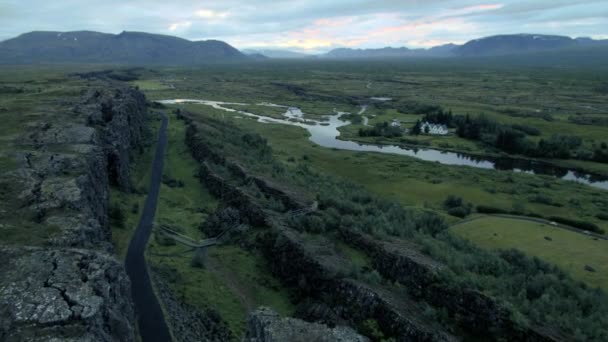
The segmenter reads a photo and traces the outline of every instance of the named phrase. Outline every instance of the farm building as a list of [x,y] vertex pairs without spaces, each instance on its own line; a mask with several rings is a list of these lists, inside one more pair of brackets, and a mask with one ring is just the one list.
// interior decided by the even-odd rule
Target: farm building
[[448,129],[446,125],[436,124],[431,123],[427,122],[423,122],[421,126],[421,133],[435,135],[447,135],[448,133]]

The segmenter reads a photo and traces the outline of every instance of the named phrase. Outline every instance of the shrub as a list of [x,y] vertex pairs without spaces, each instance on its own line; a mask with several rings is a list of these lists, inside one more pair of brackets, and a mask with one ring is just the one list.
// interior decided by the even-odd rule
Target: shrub
[[553,201],[552,198],[546,195],[540,194],[535,194],[537,195],[529,196],[528,200],[533,203],[538,203],[547,205],[552,206],[561,207],[562,205]]
[[472,209],[470,204],[465,204],[462,198],[453,195],[449,195],[444,202],[444,206],[447,210],[448,214],[457,217],[463,218],[469,215]]
[[448,209],[447,213],[452,216],[458,217],[460,218],[464,218],[470,214],[470,209],[465,207],[456,207]]
[[601,220],[608,221],[608,214],[602,213],[598,214],[597,213],[596,217]]
[[465,204],[462,198],[454,195],[449,195],[444,201],[444,207],[447,209],[459,207],[461,207]]
[[509,212],[510,211],[499,208],[485,205],[484,205],[478,205],[477,208],[477,212],[481,213],[490,214],[508,214]]
[[552,216],[548,218],[551,219],[550,220],[580,229],[602,234],[605,231],[595,224],[590,222],[575,220],[562,217]]

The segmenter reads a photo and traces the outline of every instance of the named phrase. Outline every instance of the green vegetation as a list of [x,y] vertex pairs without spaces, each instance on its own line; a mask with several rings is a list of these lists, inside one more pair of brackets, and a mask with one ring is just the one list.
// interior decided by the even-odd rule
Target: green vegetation
[[[608,310],[608,300],[604,292],[592,290],[587,286],[575,281],[560,269],[538,259],[532,259],[514,250],[495,252],[484,251],[452,235],[442,218],[430,211],[403,207],[395,202],[386,200],[372,195],[363,188],[316,171],[309,161],[308,157],[284,163],[273,159],[271,150],[263,138],[253,138],[247,129],[241,130],[226,121],[212,119],[204,116],[205,130],[199,133],[199,139],[205,139],[212,147],[221,141],[221,149],[225,156],[238,160],[241,164],[282,184],[289,184],[290,188],[313,195],[318,200],[319,210],[311,215],[290,220],[290,224],[300,231],[329,237],[338,230],[353,230],[367,233],[380,238],[388,235],[415,242],[423,252],[448,266],[441,276],[441,281],[448,286],[456,288],[478,289],[510,303],[513,316],[521,317],[520,324],[541,324],[560,329],[581,339],[600,339],[607,334],[602,323]],[[446,203],[466,206],[463,201],[452,197]],[[243,123],[236,121],[242,127],[254,126],[251,122]],[[371,271],[367,281],[374,282]],[[248,150],[247,156],[239,151]],[[527,279],[525,288],[522,277]],[[383,281],[380,276],[376,281]],[[217,170],[226,174],[230,172]],[[566,306],[571,310],[563,310]]]
[[[212,309],[226,322],[237,340],[244,335],[247,313],[261,305],[268,306],[283,314],[290,314],[293,309],[286,292],[278,281],[271,276],[264,258],[255,251],[248,251],[233,245],[224,245],[211,248],[197,265],[193,265],[195,252],[163,236],[156,227],[154,238],[150,241],[147,251],[147,257],[152,267],[169,285],[179,299],[202,310]],[[206,189],[197,177],[199,165],[192,157],[184,141],[185,135],[185,123],[171,114],[168,130],[168,145],[165,160],[164,174],[156,217],[156,225],[166,225],[196,240],[206,237],[199,228],[216,209],[218,202]]]
[[[39,148],[26,139],[27,134],[39,128],[51,129],[57,125],[67,121],[77,123],[81,118],[66,110],[65,102],[76,101],[86,84],[78,78],[66,76],[65,71],[60,68],[11,67],[0,70],[0,230],[3,244],[39,246],[44,245],[62,229],[44,218],[56,214],[52,211],[44,212],[35,207],[33,194],[28,195],[26,190],[33,186],[25,181],[24,177],[13,173],[19,168],[23,167],[27,156],[30,154],[35,167],[44,167],[44,159]],[[70,146],[56,144],[51,151],[64,154],[71,157],[76,157],[81,153]]]
[[[608,291],[608,264],[604,261],[608,260],[608,241],[595,239],[593,237],[544,224],[518,219],[498,217],[481,217],[467,222],[452,228],[453,232],[485,248],[500,249],[509,249],[516,248],[528,254],[542,259],[557,265],[577,279],[583,281],[592,286],[596,286]],[[593,268],[595,272],[584,270],[587,265]]]
[[[516,251],[484,251],[455,237],[436,213],[452,224],[468,214],[473,206],[491,208],[496,211],[531,214],[546,217],[557,216],[591,223],[605,230],[608,226],[600,214],[608,209],[604,191],[550,177],[434,164],[407,157],[325,149],[309,143],[307,133],[300,128],[260,123],[205,106],[185,105],[179,107],[196,113],[203,118],[219,118],[229,128],[231,123],[245,132],[255,132],[264,137],[244,142],[238,130],[216,127],[218,135],[208,137],[222,144],[222,153],[232,156],[256,173],[271,176],[276,180],[318,198],[322,209],[320,213],[292,223],[302,231],[329,236],[339,227],[364,231],[379,237],[388,234],[415,241],[432,257],[449,265],[445,281],[456,286],[478,289],[506,300],[514,306],[514,316],[523,315],[524,321],[559,326],[579,339],[603,337],[601,312],[606,311],[605,294],[573,281],[568,275],[581,279],[564,266],[568,274],[550,264],[563,265],[539,253],[542,244],[520,249],[517,242],[504,248],[516,248],[531,256],[539,256],[544,260],[532,259]],[[605,126],[583,124],[582,120],[570,120],[572,116],[603,116],[608,110],[603,94],[589,91],[600,86],[602,78],[594,72],[499,69],[475,69],[460,65],[441,66],[433,63],[311,63],[302,62],[300,70],[291,63],[258,66],[254,68],[221,68],[190,70],[162,70],[162,75],[176,80],[175,88],[149,91],[150,98],[192,98],[249,103],[270,102],[300,107],[308,118],[318,118],[335,110],[356,113],[359,105],[368,104],[367,116],[372,126],[397,119],[409,129],[419,120],[441,121],[440,116],[448,113],[465,121],[460,128],[454,123],[449,136],[401,136],[389,134],[358,137],[360,129],[369,130],[358,120],[340,129],[342,139],[379,143],[419,145],[480,155],[502,156],[522,153],[557,165],[587,170],[608,176],[608,167],[595,157],[603,148],[607,131]],[[466,132],[470,122],[484,121],[495,127],[473,139]],[[363,268],[365,264],[355,250],[342,253]],[[535,154],[523,153],[519,146],[534,146]],[[580,248],[590,247],[596,240],[580,240]],[[393,101],[371,102],[372,97],[391,97]],[[342,183],[324,174],[332,175],[356,184]],[[380,196],[365,201],[367,190]],[[462,201],[445,201],[448,193]],[[266,140],[277,162],[270,160]]]

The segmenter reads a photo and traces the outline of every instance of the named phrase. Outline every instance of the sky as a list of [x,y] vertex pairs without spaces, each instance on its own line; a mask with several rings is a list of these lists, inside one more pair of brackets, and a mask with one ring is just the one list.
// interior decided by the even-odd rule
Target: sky
[[216,0],[206,1],[158,0],[0,0],[0,41],[34,30],[61,31],[88,30],[115,33],[126,31],[139,31],[171,35],[193,40],[220,39],[238,48],[284,49],[312,53],[324,52],[337,47],[365,48],[396,47],[425,48],[450,43],[460,44],[472,39],[498,34],[529,33],[566,35],[576,37],[608,38],[608,0],[487,0],[483,1],[453,0]]

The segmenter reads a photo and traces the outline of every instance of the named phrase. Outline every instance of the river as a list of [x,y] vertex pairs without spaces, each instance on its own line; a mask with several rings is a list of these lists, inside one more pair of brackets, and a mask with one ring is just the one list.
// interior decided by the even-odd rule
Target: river
[[[326,116],[327,120],[321,121],[304,119],[304,113],[297,107],[287,106],[270,103],[257,103],[262,106],[285,108],[284,119],[280,119],[264,116],[230,108],[247,105],[246,103],[236,103],[194,99],[173,99],[157,101],[163,104],[183,104],[187,103],[205,105],[228,112],[233,112],[246,116],[256,118],[258,122],[281,124],[302,127],[310,133],[310,140],[320,146],[344,150],[402,155],[442,164],[476,167],[476,168],[502,170],[554,176],[558,178],[585,184],[600,189],[608,190],[608,177],[602,177],[565,168],[558,167],[551,164],[533,160],[503,157],[482,157],[427,148],[411,148],[394,145],[375,145],[337,139],[340,135],[338,128],[349,125],[349,121],[340,120],[342,116],[349,113],[336,111],[332,114]],[[369,120],[363,115],[368,107],[364,106],[358,114],[363,116],[363,121],[366,125]],[[388,100],[388,98],[373,98],[375,99]]]

